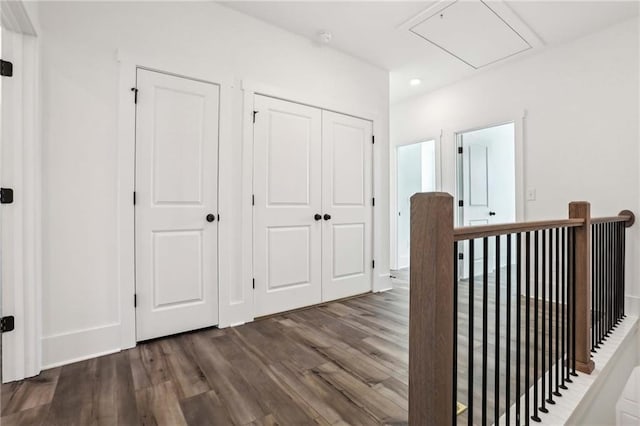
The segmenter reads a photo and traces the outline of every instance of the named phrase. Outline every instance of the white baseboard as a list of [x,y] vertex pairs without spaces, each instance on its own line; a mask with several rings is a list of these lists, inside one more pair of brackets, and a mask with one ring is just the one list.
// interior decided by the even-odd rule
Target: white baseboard
[[112,353],[117,352],[121,350],[121,325],[117,323],[72,332],[45,337],[42,340],[42,355],[43,369],[47,369]]
[[625,312],[627,315],[631,315],[640,317],[640,297],[631,295],[625,295]]

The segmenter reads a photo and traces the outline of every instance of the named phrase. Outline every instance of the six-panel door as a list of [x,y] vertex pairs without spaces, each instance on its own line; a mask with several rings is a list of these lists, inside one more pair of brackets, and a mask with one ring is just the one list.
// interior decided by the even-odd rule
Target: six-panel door
[[217,205],[219,86],[212,84],[138,68],[137,75],[138,101],[136,109],[136,194],[135,219],[136,275],[137,310],[136,314],[137,340],[143,340],[218,324],[217,241]]

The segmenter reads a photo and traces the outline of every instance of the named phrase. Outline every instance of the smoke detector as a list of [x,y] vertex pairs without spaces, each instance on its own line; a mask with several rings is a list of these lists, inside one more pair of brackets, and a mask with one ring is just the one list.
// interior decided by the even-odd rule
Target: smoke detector
[[331,33],[327,31],[320,31],[318,34],[318,41],[324,44],[328,44],[331,42],[332,38],[332,33]]

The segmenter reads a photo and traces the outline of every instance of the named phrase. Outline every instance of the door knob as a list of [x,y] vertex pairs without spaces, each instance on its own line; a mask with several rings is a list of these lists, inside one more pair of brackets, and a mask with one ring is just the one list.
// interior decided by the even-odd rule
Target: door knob
[[314,217],[315,220],[318,221],[322,219],[322,216],[319,214],[315,214]]
[[324,217],[323,217],[325,221],[329,220],[331,219],[331,215],[328,214],[324,214]]
[[213,214],[209,214],[206,216],[206,220],[209,222],[213,222],[215,219],[215,215]]
[[489,214],[489,216],[495,216],[496,214],[496,212],[490,211]]

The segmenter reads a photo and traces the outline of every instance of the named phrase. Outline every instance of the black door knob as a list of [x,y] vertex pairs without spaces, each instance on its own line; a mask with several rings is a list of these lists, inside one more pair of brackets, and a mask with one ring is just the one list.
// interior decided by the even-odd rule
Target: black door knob
[[495,216],[496,214],[496,212],[490,211],[489,214],[489,216]]
[[322,216],[319,214],[315,214],[314,217],[315,220],[318,221],[322,219]]
[[324,220],[326,221],[331,219],[331,215],[327,214],[324,214]]
[[206,220],[209,222],[213,222],[215,219],[215,215],[213,214],[209,214],[206,216]]

